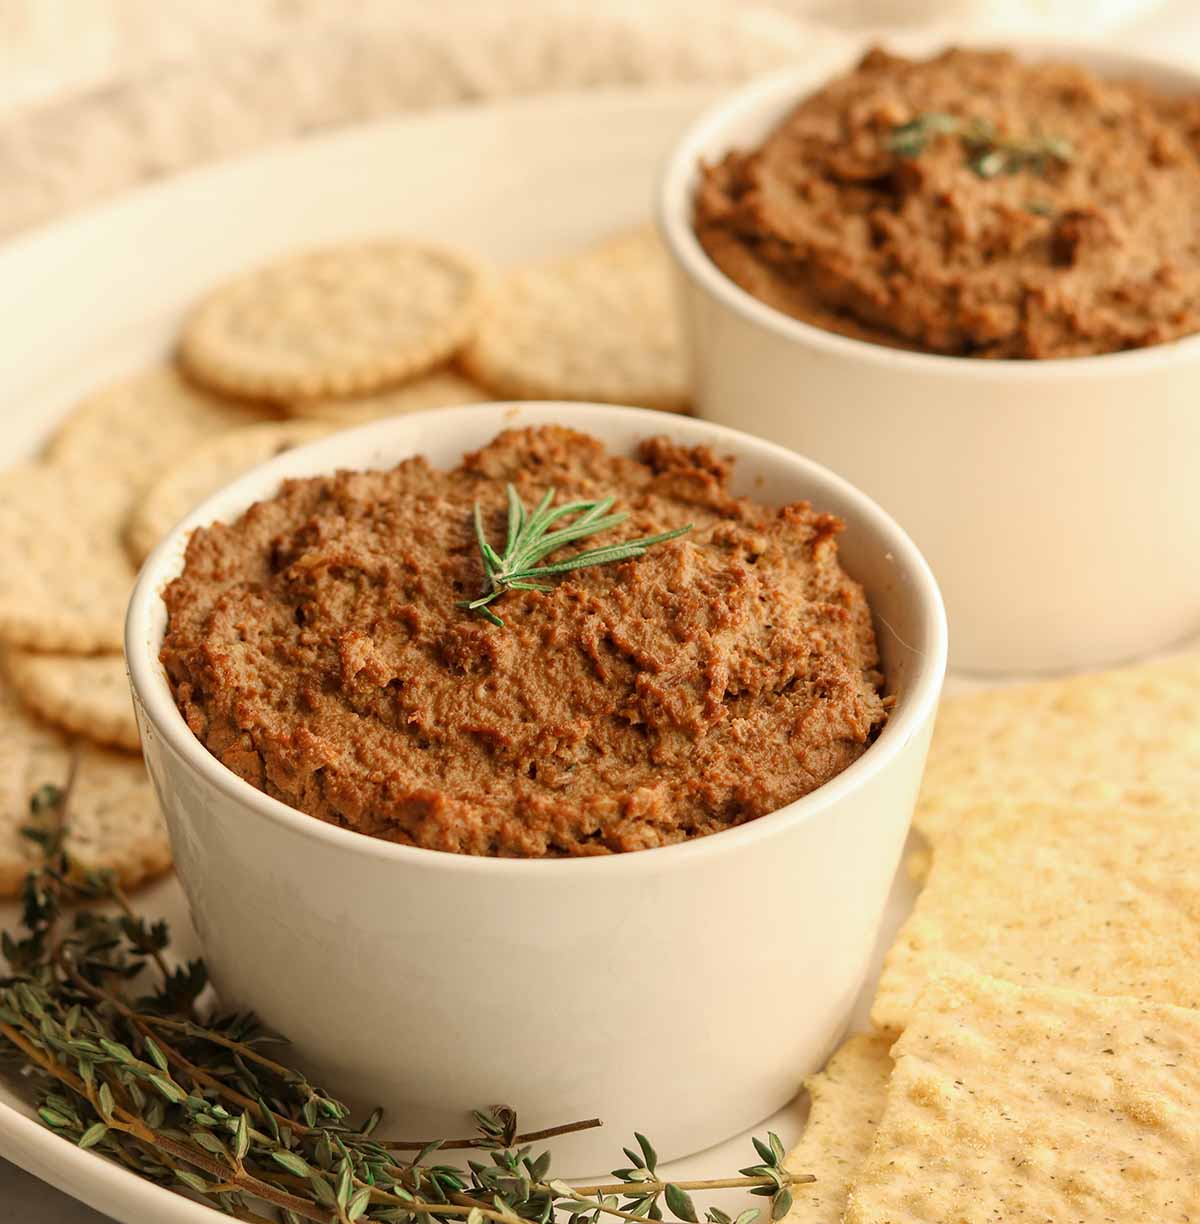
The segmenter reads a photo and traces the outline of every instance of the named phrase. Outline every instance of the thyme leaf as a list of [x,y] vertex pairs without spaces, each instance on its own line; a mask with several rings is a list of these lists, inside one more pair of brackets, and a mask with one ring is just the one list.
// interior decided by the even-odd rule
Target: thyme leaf
[[[547,591],[553,589],[544,579],[583,568],[610,564],[642,556],[651,546],[674,539],[692,530],[692,524],[668,531],[585,550],[559,562],[544,563],[549,556],[566,545],[586,539],[617,526],[628,518],[628,512],[612,512],[614,496],[595,501],[577,500],[553,507],[555,489],[548,489],[532,512],[527,512],[513,484],[506,484],[507,516],[504,551],[499,554],[487,539],[480,503],[474,503],[473,527],[484,570],[484,586],[479,598],[459,601],[457,605],[481,614],[493,624],[502,627],[504,622],[489,606],[509,590]],[[551,530],[554,524],[574,515],[570,523]]]

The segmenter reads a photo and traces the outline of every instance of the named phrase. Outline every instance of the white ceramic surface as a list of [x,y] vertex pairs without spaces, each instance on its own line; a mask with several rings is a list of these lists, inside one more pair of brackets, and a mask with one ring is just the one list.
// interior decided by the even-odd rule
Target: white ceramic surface
[[[145,758],[168,821],[175,858],[214,981],[224,1001],[250,1007],[290,1036],[326,1079],[360,1100],[381,1100],[410,1131],[447,1134],[479,1100],[506,1100],[534,1127],[596,1112],[618,1136],[646,1127],[667,1160],[711,1145],[770,1115],[797,1093],[801,1076],[821,1065],[845,1029],[864,977],[914,804],[945,666],[945,616],[934,579],[910,540],[881,510],[839,478],[780,447],[708,423],[596,404],[495,405],[414,414],[335,436],[285,454],[204,503],[148,558],[131,601],[125,642]],[[689,843],[607,858],[547,861],[474,858],[396,845],[327,825],[266,796],[220,765],[193,737],[176,708],[157,656],[166,619],[160,589],[180,571],[187,534],[198,524],[231,519],[289,475],[385,467],[418,452],[447,467],[506,427],[565,420],[623,453],[657,431],[737,457],[736,487],[774,505],[805,498],[847,521],[840,545],[847,569],[864,584],[878,621],[885,669],[897,705],[875,744],[842,774],[804,799],[746,825]],[[602,1173],[613,1146],[609,1134],[587,1132],[561,1144],[576,1167]],[[704,1109],[680,1109],[684,1098],[705,1102]]]
[[[693,346],[699,414],[781,442],[845,475],[903,522],[929,560],[943,590],[950,619],[953,667],[992,672],[1026,672],[1099,666],[1164,647],[1200,627],[1200,338],[1112,356],[1030,362],[985,361],[900,351],[832,334],[774,311],[733,284],[709,261],[690,228],[697,167],[733,148],[754,148],[791,106],[829,77],[829,65],[795,69],[758,82],[717,104],[690,128],[669,159],[660,183],[659,221],[681,272],[682,294]],[[1031,58],[1053,53],[1089,64],[1104,75],[1138,77],[1168,89],[1200,92],[1200,73],[1107,50],[1044,46],[1026,50]]]

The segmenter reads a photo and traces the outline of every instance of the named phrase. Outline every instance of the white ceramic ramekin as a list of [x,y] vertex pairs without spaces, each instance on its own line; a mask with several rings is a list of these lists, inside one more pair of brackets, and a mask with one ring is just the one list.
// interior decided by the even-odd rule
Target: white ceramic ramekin
[[[681,138],[661,177],[658,205],[660,226],[678,267],[694,359],[698,414],[785,444],[844,475],[902,521],[933,566],[948,606],[954,667],[991,672],[1043,671],[1098,666],[1169,645],[1200,624],[1200,337],[1142,350],[1087,358],[1017,362],[948,357],[891,349],[824,331],[769,308],[734,284],[710,261],[692,231],[694,190],[700,161],[712,162],[732,148],[753,149],[797,102],[831,75],[827,59],[820,68],[791,70],[751,85],[703,115]],[[1164,89],[1200,93],[1200,73],[1109,51],[1046,45],[1016,49],[1029,58],[1056,56],[1085,64],[1104,76],[1142,78]]]
[[[165,812],[179,872],[214,980],[224,1001],[250,1007],[289,1036],[336,1091],[393,1108],[393,1124],[422,1135],[458,1133],[471,1107],[511,1103],[531,1128],[600,1115],[606,1128],[562,1142],[563,1167],[600,1173],[636,1127],[651,1135],[665,1157],[696,1151],[751,1126],[785,1103],[837,1042],[861,984],[914,804],[944,671],[946,622],[936,582],[909,537],[880,508],[837,476],[773,444],[706,423],[632,409],[576,404],[483,405],[415,414],[331,437],[280,456],[204,503],[154,552],[140,576],[128,614],[126,648],[145,759]],[[620,452],[658,432],[738,457],[736,488],[773,504],[803,498],[846,519],[841,556],[871,599],[895,709],[878,739],[857,762],[818,791],[774,814],[695,842],[606,858],[542,862],[477,858],[394,845],[322,823],[261,793],[219,764],[190,733],[175,706],[158,655],[166,618],[160,591],[180,571],[187,534],[197,525],[230,518],[275,490],[283,476],[389,466],[417,452],[447,467],[506,427],[566,421]]]

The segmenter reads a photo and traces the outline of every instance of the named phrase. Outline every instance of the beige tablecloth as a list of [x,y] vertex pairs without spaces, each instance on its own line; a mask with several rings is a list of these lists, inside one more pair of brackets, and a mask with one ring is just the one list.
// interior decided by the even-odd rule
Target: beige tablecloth
[[738,79],[789,60],[837,36],[764,6],[709,0],[616,0],[587,4],[555,0],[488,3],[478,0],[30,0],[0,1],[0,237],[158,175],[297,135],[411,109],[598,84]]
[[[732,81],[875,34],[944,34],[1036,24],[1040,30],[1098,32],[1137,9],[1147,22],[1165,6],[1185,21],[1193,0],[793,0],[0,0],[0,238],[162,174],[305,133],[411,109],[602,84]],[[1166,43],[1178,44],[1168,24],[1156,18]]]

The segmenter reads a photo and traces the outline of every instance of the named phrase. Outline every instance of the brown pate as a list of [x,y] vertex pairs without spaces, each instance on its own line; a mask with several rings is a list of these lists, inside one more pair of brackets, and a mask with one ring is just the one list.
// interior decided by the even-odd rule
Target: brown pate
[[[946,354],[1007,358],[1052,358],[1104,353],[1164,343],[1200,329],[1200,96],[1169,97],[1138,83],[1101,80],[1083,68],[1061,62],[1022,63],[1009,53],[954,49],[922,62],[871,50],[854,71],[801,102],[754,152],[734,152],[703,170],[695,207],[695,231],[710,257],[737,284],[769,305],[815,325],[870,341]],[[991,125],[998,135],[1017,140],[1049,135],[1069,143],[1071,157],[985,178],[973,168],[958,134],[936,133],[919,154],[906,156],[892,148],[897,127],[933,113]]]
[[[222,763],[255,786],[314,817],[398,843],[480,855],[523,856],[590,855],[660,846],[738,825],[796,800],[836,775],[862,754],[886,719],[875,637],[865,594],[838,564],[839,520],[800,502],[773,510],[729,493],[731,462],[657,438],[643,443],[636,459],[611,455],[593,438],[557,426],[504,432],[452,471],[440,471],[418,456],[391,470],[292,480],[230,525],[216,524],[191,535],[183,572],[164,592],[170,620],[161,653],[178,705],[196,736]],[[528,507],[553,485],[561,500],[614,495],[629,520],[598,538],[607,543],[694,523],[694,530],[629,562],[577,571],[556,581],[550,593],[511,591],[495,606],[507,623],[501,629],[455,605],[479,592],[483,572],[472,528],[472,504],[479,498],[492,541],[503,541],[506,480],[515,483]]]

